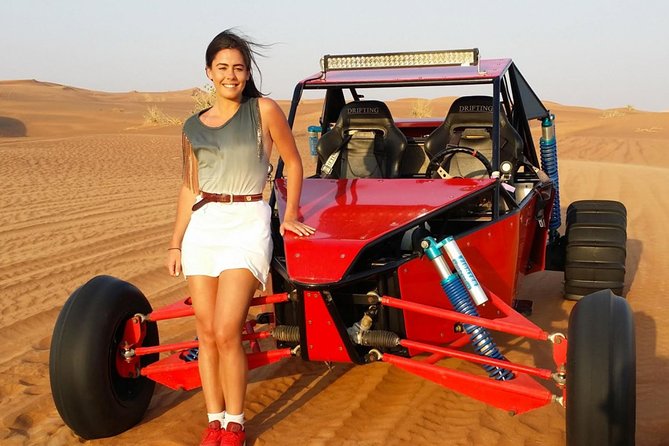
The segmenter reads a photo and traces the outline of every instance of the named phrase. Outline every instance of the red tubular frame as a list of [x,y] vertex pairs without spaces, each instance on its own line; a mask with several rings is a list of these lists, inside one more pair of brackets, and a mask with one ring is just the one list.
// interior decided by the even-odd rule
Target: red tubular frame
[[[190,297],[183,300],[156,310],[146,316],[138,315],[128,320],[124,329],[124,336],[118,347],[119,353],[116,363],[116,367],[120,375],[134,377],[141,375],[174,389],[184,389],[188,390],[201,386],[197,360],[187,361],[182,360],[182,352],[199,346],[198,340],[151,346],[141,346],[147,322],[155,322],[194,315]],[[242,341],[250,341],[251,353],[247,353],[248,367],[251,369],[269,364],[292,355],[291,349],[277,349],[264,352],[260,350],[259,340],[272,337],[271,331],[254,332],[256,321],[251,319],[245,323],[243,328]],[[252,299],[251,306],[257,306],[285,302],[289,300],[288,292],[258,297]],[[140,357],[165,352],[177,352],[171,355],[140,369]],[[126,358],[127,352],[132,354]]]
[[[521,317],[521,320],[526,323],[521,325],[516,322],[509,322],[502,320],[485,318],[467,315],[456,311],[444,309],[407,301],[383,295],[380,299],[381,304],[387,306],[404,310],[411,311],[452,321],[475,325],[495,330],[539,340],[548,340],[549,334],[540,328],[525,319]],[[495,299],[493,293],[489,293],[492,302],[496,305],[500,302],[502,302],[500,298]]]
[[[172,319],[194,315],[194,311],[191,304],[191,299],[190,297],[184,300],[167,306],[154,311],[146,316],[146,321],[155,322],[162,320]],[[257,306],[267,304],[281,303],[289,300],[289,297],[287,293],[281,293],[273,295],[256,297],[252,299],[251,306]]]
[[[191,341],[147,347],[137,347],[135,350],[135,356],[140,356],[170,351],[181,351],[199,347],[199,343],[197,340]],[[251,333],[242,335],[242,341],[254,341],[271,337],[272,335],[270,331],[262,331],[264,332]]]
[[495,407],[507,410],[515,414],[522,413],[549,404],[553,399],[553,394],[535,381],[525,374],[518,373],[512,381],[497,381],[489,378],[426,363],[386,353],[381,357],[382,361],[392,364],[409,372],[423,377],[446,387]]
[[400,345],[409,348],[413,348],[420,351],[435,353],[450,357],[466,360],[474,363],[490,365],[511,370],[515,372],[521,372],[529,375],[533,375],[546,380],[551,379],[551,370],[532,367],[496,359],[485,356],[469,353],[445,347],[441,347],[405,339],[400,341]]
[[[431,354],[422,361],[386,353],[378,356],[381,360],[495,407],[505,409],[515,413],[521,413],[550,403],[557,397],[531,377],[549,380],[555,376],[550,370],[495,359],[458,350],[469,342],[468,336],[464,335],[444,347],[408,339],[400,340],[400,345],[412,351]],[[135,349],[131,359],[119,359],[116,364],[126,377],[139,374],[174,389],[191,389],[201,386],[197,360],[187,362],[182,359],[182,352],[199,346],[198,340],[163,345],[142,347],[141,343],[143,322],[152,322],[192,315],[193,311],[189,298],[153,312],[141,322],[139,316],[128,320],[124,337],[119,348],[126,352]],[[549,334],[519,314],[496,295],[488,290],[489,303],[501,317],[494,319],[467,315],[451,310],[385,296],[379,298],[380,304],[408,312],[414,312],[458,323],[469,324],[542,341],[549,341]],[[310,304],[305,312],[305,324],[308,318],[312,325],[307,324],[308,339],[316,344],[309,353],[311,359],[331,353],[333,332],[335,323],[328,318],[323,298],[318,292],[305,292],[305,302]],[[261,352],[258,340],[271,337],[271,331],[254,332],[255,321],[251,320],[244,325],[242,339],[251,342],[252,352],[247,354],[249,369],[263,366],[294,355],[289,347]],[[486,377],[434,364],[445,356],[512,370],[516,376],[508,381],[499,381]],[[553,355],[558,374],[563,373],[566,361],[567,341],[562,337],[557,338],[550,337],[553,342]],[[289,300],[287,292],[253,299],[252,306],[285,302]],[[139,357],[170,351],[177,352],[139,370]],[[345,361],[349,359],[343,347],[337,349],[338,355],[334,360]],[[321,322],[327,326],[310,326]],[[558,387],[564,387],[558,381]]]
[[[400,345],[412,351],[431,353],[423,362],[387,353],[380,355],[381,360],[493,406],[517,413],[525,412],[545,405],[555,400],[556,396],[543,386],[533,380],[532,376],[550,381],[555,376],[551,370],[528,366],[457,350],[468,343],[468,337],[464,335],[446,347],[405,339],[400,341]],[[519,314],[492,292],[488,292],[489,301],[503,316],[497,319],[491,319],[468,315],[455,311],[403,300],[387,296],[380,297],[379,301],[383,305],[409,312],[414,312],[447,320],[457,323],[469,324],[542,341],[552,339],[549,334]],[[512,370],[515,374],[514,380],[500,381],[436,365],[435,363],[445,357],[452,357],[478,364],[485,364]],[[563,372],[566,359],[567,344],[566,339],[553,340],[553,357],[559,373]]]
[[[140,374],[175,390],[179,389],[190,390],[201,386],[197,360],[185,362],[178,358],[179,354],[176,354],[141,369]],[[248,366],[249,370],[275,362],[293,355],[289,348],[285,348],[263,352],[251,353],[247,354]]]

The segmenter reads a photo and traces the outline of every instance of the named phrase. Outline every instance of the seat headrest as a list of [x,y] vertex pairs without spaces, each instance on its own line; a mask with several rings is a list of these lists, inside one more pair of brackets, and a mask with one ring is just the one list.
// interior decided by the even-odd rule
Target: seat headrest
[[[492,154],[491,131],[493,124],[493,98],[489,96],[464,96],[458,98],[453,102],[443,123],[432,132],[425,142],[425,149],[430,156],[434,156],[452,142],[454,137],[459,131],[462,138],[475,140],[479,139],[488,141],[485,146],[480,145],[477,149],[490,158]],[[509,121],[502,107],[500,107],[499,119],[501,142],[501,160],[509,160],[515,164],[522,157],[523,143],[520,137]]]
[[451,126],[459,124],[466,124],[470,126],[477,126],[488,127],[492,126],[492,110],[493,112],[492,98],[485,96],[469,96],[467,97],[461,97],[455,100],[451,106],[447,115],[446,124]]
[[[399,165],[407,144],[406,137],[395,125],[389,109],[383,102],[372,100],[350,102],[343,106],[334,127],[322,135],[317,144],[317,150],[320,163],[326,165],[330,160],[334,160],[334,164],[329,167],[333,170],[327,173],[328,177],[339,178],[395,178],[399,176]],[[331,158],[336,153],[341,153],[338,157]]]
[[454,101],[449,109],[449,114],[454,113],[492,113],[493,106],[492,105],[492,98],[489,96],[464,96],[458,98]]
[[[457,98],[452,104],[446,117],[445,124],[450,127],[458,125],[476,127],[491,127],[492,123],[493,101],[491,96],[466,96]],[[508,121],[503,111],[500,115],[500,128],[508,127]]]
[[370,100],[365,101],[355,101],[347,104],[342,108],[336,125],[344,128],[367,129],[386,129],[394,126],[394,122],[391,114],[386,104],[380,101]]

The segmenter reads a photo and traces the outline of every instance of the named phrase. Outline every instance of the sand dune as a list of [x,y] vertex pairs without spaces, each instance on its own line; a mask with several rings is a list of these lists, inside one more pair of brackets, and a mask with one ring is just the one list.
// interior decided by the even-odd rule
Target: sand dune
[[[152,104],[179,120],[187,117],[193,107],[191,92],[109,94],[32,81],[1,81],[0,86],[0,170],[5,192],[0,196],[0,285],[2,299],[0,310],[0,442],[4,445],[68,445],[82,442],[62,423],[51,398],[48,377],[48,360],[52,326],[70,292],[96,274],[110,274],[136,284],[156,308],[186,296],[185,281],[167,276],[162,265],[173,222],[180,171],[180,127],[144,125],[144,115]],[[252,372],[246,407],[250,445],[287,445],[299,442],[312,445],[472,445],[560,445],[565,443],[563,408],[553,405],[514,417],[382,363],[359,367],[336,363],[330,371],[324,364],[289,360]],[[631,109],[601,110],[549,104],[557,117],[563,209],[574,199],[621,199],[628,208],[628,253],[626,294],[635,314],[637,329],[638,381],[637,445],[669,445],[669,419],[665,404],[669,399],[669,313],[665,295],[669,288],[669,242],[663,231],[669,216],[669,113],[651,113]],[[196,445],[206,416],[200,391],[175,392],[159,386],[144,421],[129,432],[91,444]],[[520,289],[521,298],[534,299],[533,321],[548,331],[565,331],[572,304],[561,299],[562,273],[546,272],[529,276]],[[514,360],[550,367],[551,352],[537,343],[506,337],[497,341],[504,353]],[[313,100],[302,109],[296,121],[295,131],[308,173],[314,170],[306,145],[306,126],[317,122],[320,106]],[[161,322],[162,341],[188,340],[195,334],[191,320]],[[408,116],[414,100],[391,101],[392,113]],[[429,101],[436,117],[446,112],[449,99]],[[449,360],[453,366],[467,371],[473,366]]]

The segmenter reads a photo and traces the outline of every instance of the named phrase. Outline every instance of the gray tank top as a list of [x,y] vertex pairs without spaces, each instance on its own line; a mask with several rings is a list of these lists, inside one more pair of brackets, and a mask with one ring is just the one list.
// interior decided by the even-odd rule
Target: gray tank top
[[206,109],[192,116],[184,123],[183,132],[192,153],[187,153],[188,148],[184,146],[184,172],[187,173],[187,156],[195,155],[197,162],[197,181],[199,190],[211,193],[225,193],[239,195],[262,193],[267,178],[269,161],[263,143],[261,121],[257,98],[248,98],[244,97],[238,110],[229,121],[219,127],[209,127],[200,121],[200,116]]

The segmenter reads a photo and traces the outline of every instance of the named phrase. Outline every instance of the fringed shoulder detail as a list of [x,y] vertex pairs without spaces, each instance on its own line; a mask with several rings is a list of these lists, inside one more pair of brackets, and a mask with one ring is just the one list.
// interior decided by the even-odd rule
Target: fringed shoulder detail
[[191,144],[184,131],[182,133],[182,141],[183,163],[182,175],[183,179],[183,184],[195,193],[199,193],[198,174],[198,163]]
[[256,126],[257,153],[259,160],[263,160],[266,156],[264,145],[263,136],[262,119],[259,102],[259,98],[254,98],[255,102]]

